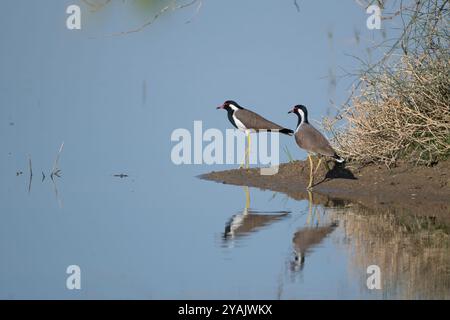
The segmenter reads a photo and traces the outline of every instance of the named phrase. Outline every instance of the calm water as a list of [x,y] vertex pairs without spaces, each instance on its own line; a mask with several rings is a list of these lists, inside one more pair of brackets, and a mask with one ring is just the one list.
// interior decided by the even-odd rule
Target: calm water
[[[63,165],[70,153],[63,151],[60,162],[62,177],[57,179],[58,199],[53,184],[47,177],[43,182],[37,173],[28,192],[27,173],[15,177],[13,161],[4,186],[8,186],[1,217],[1,245],[0,298],[143,298],[257,298],[261,299],[362,298],[374,299],[389,298],[448,298],[450,285],[448,277],[448,247],[442,246],[437,230],[421,230],[420,238],[427,237],[428,241],[418,241],[418,237],[404,231],[394,216],[384,213],[370,213],[350,205],[345,208],[328,208],[290,199],[284,195],[250,188],[224,185],[200,180],[181,170],[175,170],[177,183],[170,183],[149,173],[132,174],[126,179],[93,172],[87,173]],[[82,274],[82,290],[66,290],[66,267],[74,264],[80,266]],[[381,290],[368,290],[366,268],[373,264],[379,265],[383,274]],[[13,194],[20,194],[20,201],[11,201]],[[165,202],[167,192],[172,196]]]
[[[309,200],[295,201],[282,194],[203,181],[196,177],[203,173],[232,167],[203,165],[175,166],[170,159],[172,131],[177,128],[192,129],[194,120],[203,120],[204,128],[230,128],[225,114],[214,109],[228,97],[250,105],[272,120],[291,127],[296,121],[285,113],[295,103],[311,105],[311,118],[318,119],[328,112],[329,100],[346,101],[348,84],[340,82],[332,91],[324,77],[333,68],[355,66],[345,53],[366,53],[366,47],[351,41],[355,28],[361,28],[361,37],[372,39],[379,36],[365,30],[366,13],[352,1],[344,4],[329,1],[330,10],[323,10],[323,4],[305,3],[299,14],[291,2],[245,1],[207,2],[191,23],[186,24],[196,10],[169,14],[143,32],[123,37],[102,36],[137,25],[146,19],[113,7],[96,13],[85,10],[82,31],[68,31],[65,27],[65,8],[74,1],[34,2],[13,0],[4,2],[0,15],[0,36],[3,44],[0,53],[0,264],[0,298],[76,299],[81,298],[234,298],[266,299],[357,298],[450,298],[448,237],[439,226],[412,219],[399,220],[389,213],[368,211],[349,204],[344,209],[309,205]],[[368,265],[380,266],[382,290],[369,290],[366,285]],[[81,269],[81,290],[68,290],[66,268],[77,264]],[[287,146],[296,159],[305,157],[292,140],[282,136],[282,147]],[[63,148],[52,180],[50,176],[62,142]],[[231,17],[235,23],[224,22],[223,17]],[[413,225],[427,226],[417,231]],[[33,175],[30,181],[30,158]]]

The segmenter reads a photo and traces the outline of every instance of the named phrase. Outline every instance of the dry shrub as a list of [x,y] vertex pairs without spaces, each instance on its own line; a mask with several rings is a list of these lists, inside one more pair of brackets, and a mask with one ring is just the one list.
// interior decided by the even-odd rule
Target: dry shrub
[[364,85],[360,90],[360,94],[352,99],[352,105],[346,109],[343,115],[348,124],[344,129],[336,134],[337,148],[343,156],[362,163],[373,162],[382,162],[389,165],[399,160],[405,160],[419,163],[430,164],[440,159],[448,157],[450,153],[450,130],[449,83],[450,67],[449,59],[429,59],[425,57],[418,59],[405,56],[401,60],[394,71],[386,70],[380,74],[376,74],[373,78],[363,78]]
[[450,62],[448,26],[449,16],[448,1],[438,0],[422,0],[416,2],[416,7],[410,10],[410,21],[401,38],[391,49],[388,56],[375,65],[366,66],[365,70],[360,76],[358,89],[347,105],[342,108],[339,118],[345,121],[344,127],[337,128],[338,121],[324,120],[324,126],[333,133],[335,146],[342,156],[350,160],[362,163],[383,163],[389,166],[401,160],[418,164],[430,165],[450,156],[450,105],[449,100],[450,78]]

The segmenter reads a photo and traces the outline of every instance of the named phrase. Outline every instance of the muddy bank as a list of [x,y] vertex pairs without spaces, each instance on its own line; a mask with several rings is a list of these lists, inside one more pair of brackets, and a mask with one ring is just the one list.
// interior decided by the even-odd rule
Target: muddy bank
[[[322,166],[316,175],[313,192],[314,196],[314,203],[330,206],[338,206],[350,203],[357,203],[369,208],[386,210],[403,211],[410,213],[437,216],[446,220],[450,220],[450,161],[444,161],[432,167],[416,167],[406,164],[401,164],[394,168],[389,169],[381,165],[371,165],[360,168],[353,165],[348,165],[344,168],[335,167],[328,171]],[[308,182],[309,164],[304,161],[297,161],[281,165],[277,174],[270,176],[261,175],[259,168],[247,169],[239,169],[208,173],[200,176],[201,179],[210,180],[226,184],[250,186],[284,193],[297,200],[308,199],[306,188]]]

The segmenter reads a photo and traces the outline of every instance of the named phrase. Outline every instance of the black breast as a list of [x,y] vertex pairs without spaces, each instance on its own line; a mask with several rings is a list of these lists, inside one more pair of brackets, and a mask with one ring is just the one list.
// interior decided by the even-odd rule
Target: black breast
[[233,115],[234,111],[232,110],[228,110],[227,114],[228,116],[229,121],[230,121],[235,128],[238,128],[233,118]]

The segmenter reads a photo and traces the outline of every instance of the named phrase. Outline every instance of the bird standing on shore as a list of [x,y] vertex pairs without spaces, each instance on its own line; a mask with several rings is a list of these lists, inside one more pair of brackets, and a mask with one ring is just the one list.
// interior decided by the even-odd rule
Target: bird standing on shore
[[[255,113],[242,107],[234,101],[228,100],[221,105],[216,109],[225,109],[228,114],[228,118],[232,125],[246,134],[247,138],[247,147],[244,156],[244,160],[240,167],[243,167],[248,155],[249,159],[250,151],[250,142],[251,144],[250,135],[251,132],[258,132],[262,130],[267,131],[277,131],[284,134],[288,135],[292,135],[295,131],[283,127],[270,121]],[[249,160],[248,158],[247,169],[249,166]]]
[[[297,105],[287,113],[295,113],[298,117],[298,124],[294,134],[296,142],[299,147],[307,151],[310,164],[310,180],[307,189],[311,190],[313,186],[313,182],[314,176],[320,166],[322,159],[320,156],[327,156],[333,158],[336,162],[341,163],[345,160],[339,156],[334,150],[327,139],[315,128],[308,122],[308,111],[304,105]],[[319,160],[316,169],[313,174],[314,165],[310,154],[316,154],[319,156]]]

